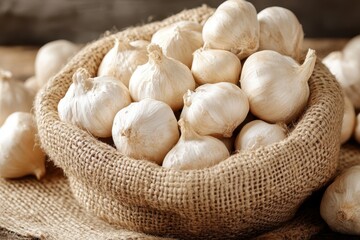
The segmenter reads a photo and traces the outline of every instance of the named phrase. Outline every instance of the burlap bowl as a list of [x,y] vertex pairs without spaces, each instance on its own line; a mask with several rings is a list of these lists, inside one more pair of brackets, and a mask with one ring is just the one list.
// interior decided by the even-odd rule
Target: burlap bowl
[[[163,236],[186,238],[238,238],[248,236],[271,229],[292,218],[301,203],[313,192],[325,184],[336,173],[340,146],[339,140],[343,109],[343,100],[340,88],[333,77],[321,63],[317,62],[315,69],[309,81],[311,95],[305,112],[289,135],[284,141],[253,151],[246,151],[233,155],[221,163],[213,167],[201,170],[183,171],[168,170],[144,160],[135,160],[122,155],[111,146],[96,139],[83,130],[59,120],[57,109],[58,102],[65,94],[72,81],[72,75],[78,67],[84,67],[94,76],[104,55],[113,46],[113,36],[108,36],[88,45],[42,89],[36,100],[36,116],[42,146],[55,164],[62,168],[68,177],[74,195],[80,204],[96,215],[116,225],[137,231]],[[149,40],[156,30],[179,20],[191,20],[203,23],[214,10],[204,6],[196,9],[184,11],[165,20],[126,30],[115,34],[117,38],[142,39]]]

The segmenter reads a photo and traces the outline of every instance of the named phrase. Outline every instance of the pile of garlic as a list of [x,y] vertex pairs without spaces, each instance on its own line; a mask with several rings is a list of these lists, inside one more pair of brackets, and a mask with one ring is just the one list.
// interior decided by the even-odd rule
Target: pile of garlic
[[326,66],[339,82],[344,92],[344,114],[341,132],[341,143],[343,144],[351,140],[352,136],[360,144],[360,34],[350,40],[345,46],[342,51],[335,51],[328,54],[321,62]]
[[[78,69],[73,77],[73,82],[65,96],[59,103],[58,108],[59,116],[61,120],[77,126],[95,137],[103,138],[111,136],[117,150],[130,158],[147,160],[167,168],[180,170],[201,169],[215,165],[237,152],[253,150],[284,140],[293,124],[301,116],[307,103],[309,95],[308,81],[313,71],[316,58],[315,51],[310,49],[305,58],[302,54],[303,31],[301,24],[290,10],[279,7],[270,7],[258,13],[252,4],[244,0],[228,0],[221,4],[203,26],[197,23],[188,21],[180,21],[159,30],[153,34],[150,43],[142,40],[135,41],[115,39],[113,48],[104,56],[96,75],[92,76],[84,69]],[[99,110],[104,104],[108,108]]]
[[[81,47],[67,40],[56,40],[43,45],[38,51],[35,60],[35,76],[31,77],[24,82],[13,79],[11,72],[0,69],[0,166],[0,178],[17,178],[29,175],[35,175],[38,180],[45,175],[45,163],[46,155],[40,147],[40,143],[37,134],[37,126],[32,111],[34,98],[40,88],[46,84],[48,80],[60,71],[61,69]],[[104,130],[102,126],[99,127],[101,134],[105,131],[111,132],[111,128]],[[128,95],[128,101],[130,102],[130,95]],[[124,91],[128,91],[124,86]]]
[[35,175],[39,180],[45,173],[45,154],[41,149],[37,137],[37,129],[34,117],[31,112],[33,104],[34,93],[27,89],[23,82],[13,79],[11,72],[0,69],[0,155],[0,178],[16,178],[25,176],[30,174]]

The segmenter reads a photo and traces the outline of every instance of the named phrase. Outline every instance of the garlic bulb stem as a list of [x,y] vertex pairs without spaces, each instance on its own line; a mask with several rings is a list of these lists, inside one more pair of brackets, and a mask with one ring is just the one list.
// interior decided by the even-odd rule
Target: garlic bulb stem
[[0,80],[8,80],[12,78],[12,73],[9,71],[2,69],[0,69]]
[[147,49],[148,51],[149,60],[155,64],[157,64],[161,63],[162,60],[164,55],[163,54],[162,50],[159,45],[154,44],[150,44]]

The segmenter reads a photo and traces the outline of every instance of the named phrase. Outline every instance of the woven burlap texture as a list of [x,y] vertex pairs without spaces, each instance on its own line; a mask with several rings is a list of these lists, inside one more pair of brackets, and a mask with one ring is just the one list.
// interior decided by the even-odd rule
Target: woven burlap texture
[[340,145],[339,140],[343,109],[343,100],[340,88],[334,78],[322,64],[318,61],[309,82],[311,92],[307,108],[305,112],[289,135],[284,141],[253,151],[246,151],[233,155],[218,165],[202,170],[182,171],[168,170],[144,160],[135,160],[122,155],[111,146],[96,139],[83,130],[59,120],[57,109],[58,102],[65,94],[72,80],[72,75],[78,67],[84,67],[94,76],[103,57],[112,46],[114,37],[121,39],[150,39],[152,34],[158,29],[180,20],[190,20],[202,23],[211,15],[213,9],[205,6],[181,12],[163,21],[129,29],[101,39],[88,45],[43,88],[36,100],[36,117],[42,146],[57,166],[61,167],[69,178],[72,190],[79,203],[91,212],[111,223],[132,230],[163,236],[187,238],[236,238],[249,236],[275,227],[292,218],[300,205],[312,192],[320,188],[335,174]]
[[[113,227],[109,224],[95,217],[90,215],[82,208],[78,205],[71,192],[68,182],[61,172],[55,170],[47,174],[43,180],[39,181],[32,177],[14,180],[8,180],[0,179],[0,227],[7,229],[21,235],[35,237],[48,240],[73,239],[82,240],[95,239],[99,240],[112,239],[160,239],[147,235]],[[16,235],[7,237],[7,239],[16,239]]]

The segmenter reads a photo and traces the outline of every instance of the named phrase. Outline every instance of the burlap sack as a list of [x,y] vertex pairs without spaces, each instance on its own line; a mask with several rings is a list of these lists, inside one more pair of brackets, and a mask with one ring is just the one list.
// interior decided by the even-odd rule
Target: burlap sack
[[[113,46],[113,36],[108,36],[88,45],[38,94],[36,102],[36,115],[42,146],[54,162],[61,167],[69,178],[72,190],[79,203],[91,212],[111,223],[128,229],[161,236],[168,236],[184,238],[237,238],[250,236],[271,229],[292,218],[300,205],[311,193],[322,186],[335,174],[340,145],[339,140],[343,109],[343,100],[340,88],[333,77],[321,63],[317,62],[314,72],[309,81],[311,93],[306,111],[286,140],[254,151],[246,151],[233,155],[218,165],[204,170],[184,171],[168,170],[147,161],[131,159],[122,155],[111,146],[95,139],[86,132],[58,120],[57,104],[65,94],[71,82],[71,76],[78,67],[84,67],[94,76],[105,53]],[[157,29],[179,20],[191,20],[203,23],[214,10],[204,6],[195,9],[182,12],[163,21],[125,30],[114,35],[119,38],[140,39],[149,39]]]

